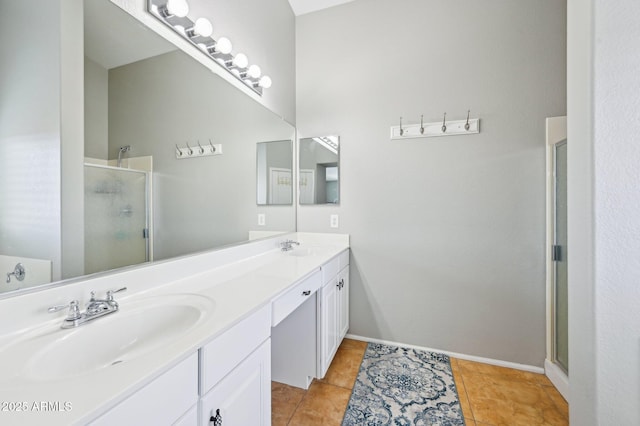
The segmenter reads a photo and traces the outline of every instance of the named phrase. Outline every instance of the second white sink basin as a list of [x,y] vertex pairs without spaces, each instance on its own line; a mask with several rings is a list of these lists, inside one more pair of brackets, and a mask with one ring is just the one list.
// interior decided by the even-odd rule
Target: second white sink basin
[[321,248],[317,247],[301,247],[297,248],[293,248],[291,251],[287,252],[289,256],[300,257],[312,256],[320,254]]
[[177,295],[142,298],[134,302],[120,304],[120,311],[94,320],[74,329],[43,333],[35,337],[26,339],[21,350],[19,342],[14,349],[33,354],[26,361],[19,375],[34,381],[48,381],[68,378],[92,373],[136,358],[162,348],[201,323],[213,311],[215,304],[210,298],[194,294]]

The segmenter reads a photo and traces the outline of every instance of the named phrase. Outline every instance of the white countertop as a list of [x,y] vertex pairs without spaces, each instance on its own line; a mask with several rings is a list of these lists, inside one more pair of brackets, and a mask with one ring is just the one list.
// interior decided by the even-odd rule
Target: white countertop
[[[0,404],[0,424],[58,424],[85,423],[105,412],[193,353],[199,348],[272,300],[297,282],[314,272],[323,264],[349,247],[348,236],[341,235],[289,234],[287,238],[299,239],[302,243],[296,250],[314,247],[314,252],[304,256],[296,256],[275,248],[278,238],[273,238],[274,244],[257,243],[268,249],[257,254],[247,244],[247,257],[242,258],[242,248],[234,248],[237,260],[206,267],[207,255],[200,255],[205,265],[192,275],[157,285],[142,284],[127,293],[116,295],[122,311],[82,326],[84,333],[95,324],[108,321],[140,304],[146,298],[167,297],[183,294],[197,294],[214,301],[209,313],[194,327],[159,349],[124,362],[74,377],[44,379],[40,377],[33,378],[27,361],[34,353],[24,353],[29,346],[23,342],[32,336],[45,334],[49,339],[59,339],[78,329],[64,330],[58,328],[66,312],[44,322],[37,316],[31,324],[27,318],[16,319],[20,326],[10,332],[0,335]],[[65,286],[37,293],[0,301],[0,310],[17,312],[25,309],[25,303],[48,300],[46,292],[65,292]],[[133,271],[137,280],[153,280],[161,271],[153,271],[154,265],[150,265],[146,274],[143,268]],[[100,285],[111,289],[127,279],[125,274],[115,274],[113,281],[102,276]],[[26,412],[16,412],[16,406],[8,403],[25,403]],[[49,403],[46,410],[36,411],[34,407],[40,407],[40,402]],[[160,265],[165,269],[173,267],[170,261]],[[92,280],[73,285],[84,285],[83,293]],[[174,268],[184,267],[184,262],[176,261]],[[69,295],[55,295],[62,300]],[[218,259],[223,254],[223,250],[217,253]],[[82,352],[83,347],[73,349]]]

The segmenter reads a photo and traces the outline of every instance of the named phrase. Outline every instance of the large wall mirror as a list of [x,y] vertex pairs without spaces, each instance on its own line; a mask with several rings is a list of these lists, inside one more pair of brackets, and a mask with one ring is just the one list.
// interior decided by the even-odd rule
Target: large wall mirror
[[339,179],[340,175],[339,154],[339,136],[322,136],[321,137],[301,138],[299,144],[299,204],[329,204],[336,205],[340,203]]
[[[280,195],[270,198],[285,206],[268,211],[266,225],[258,227],[257,219],[255,159],[263,141],[279,141],[278,155],[291,157],[295,130],[290,124],[206,68],[108,0],[84,0],[85,51],[83,88],[84,92],[84,153],[77,166],[85,171],[72,181],[56,178],[66,165],[56,159],[65,143],[64,138],[49,138],[35,131],[13,132],[8,118],[0,121],[0,205],[0,294],[17,294],[23,289],[91,273],[175,257],[247,241],[251,232],[289,232],[295,230],[295,208],[290,197]],[[18,26],[30,19],[45,22],[57,13],[54,7],[36,7],[32,0],[7,3],[1,23],[14,23],[14,32],[19,35]],[[60,52],[50,52],[41,46],[41,37],[20,37],[15,45],[23,50],[23,58],[41,58],[39,67],[57,68]],[[43,96],[25,96],[36,89],[13,87],[11,93],[2,87],[0,105],[11,105],[31,99],[33,120],[37,120]],[[69,227],[61,226],[65,209],[84,217],[84,224],[76,230],[80,243],[64,244]],[[216,146],[218,155],[181,157],[187,146],[196,151]],[[68,206],[61,194],[72,190],[85,195]],[[0,77],[15,74],[11,64],[0,59]],[[80,266],[70,270],[65,269],[64,259],[79,259]],[[14,270],[19,262],[27,270],[24,279],[18,280]]]

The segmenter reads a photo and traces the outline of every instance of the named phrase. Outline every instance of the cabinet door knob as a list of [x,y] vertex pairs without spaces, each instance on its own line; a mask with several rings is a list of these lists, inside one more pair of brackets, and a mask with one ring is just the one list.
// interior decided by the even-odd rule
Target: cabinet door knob
[[307,291],[303,291],[302,294],[304,296],[308,296],[312,293],[311,292],[310,290],[305,290]]
[[211,416],[209,421],[212,423],[212,426],[222,426],[222,417],[219,409],[216,409],[216,414],[215,416]]

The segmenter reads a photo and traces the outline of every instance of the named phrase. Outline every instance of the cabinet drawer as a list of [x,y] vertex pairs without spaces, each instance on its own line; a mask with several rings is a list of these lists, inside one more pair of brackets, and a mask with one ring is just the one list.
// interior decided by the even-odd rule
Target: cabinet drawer
[[346,249],[348,250],[346,250],[339,254],[338,259],[339,257],[339,270],[341,270],[347,266],[349,265],[349,256],[350,250]]
[[96,420],[90,425],[106,425],[172,424],[180,418],[198,401],[198,357],[195,353],[156,379]]
[[269,304],[234,326],[229,330],[206,345],[201,350],[201,363],[200,367],[201,381],[201,394],[205,393],[224,377],[242,360],[270,336],[271,317],[270,313],[271,309]]
[[321,284],[321,272],[317,271],[307,278],[297,284],[291,289],[284,294],[273,300],[272,309],[272,326],[274,327],[278,324],[320,288]]

